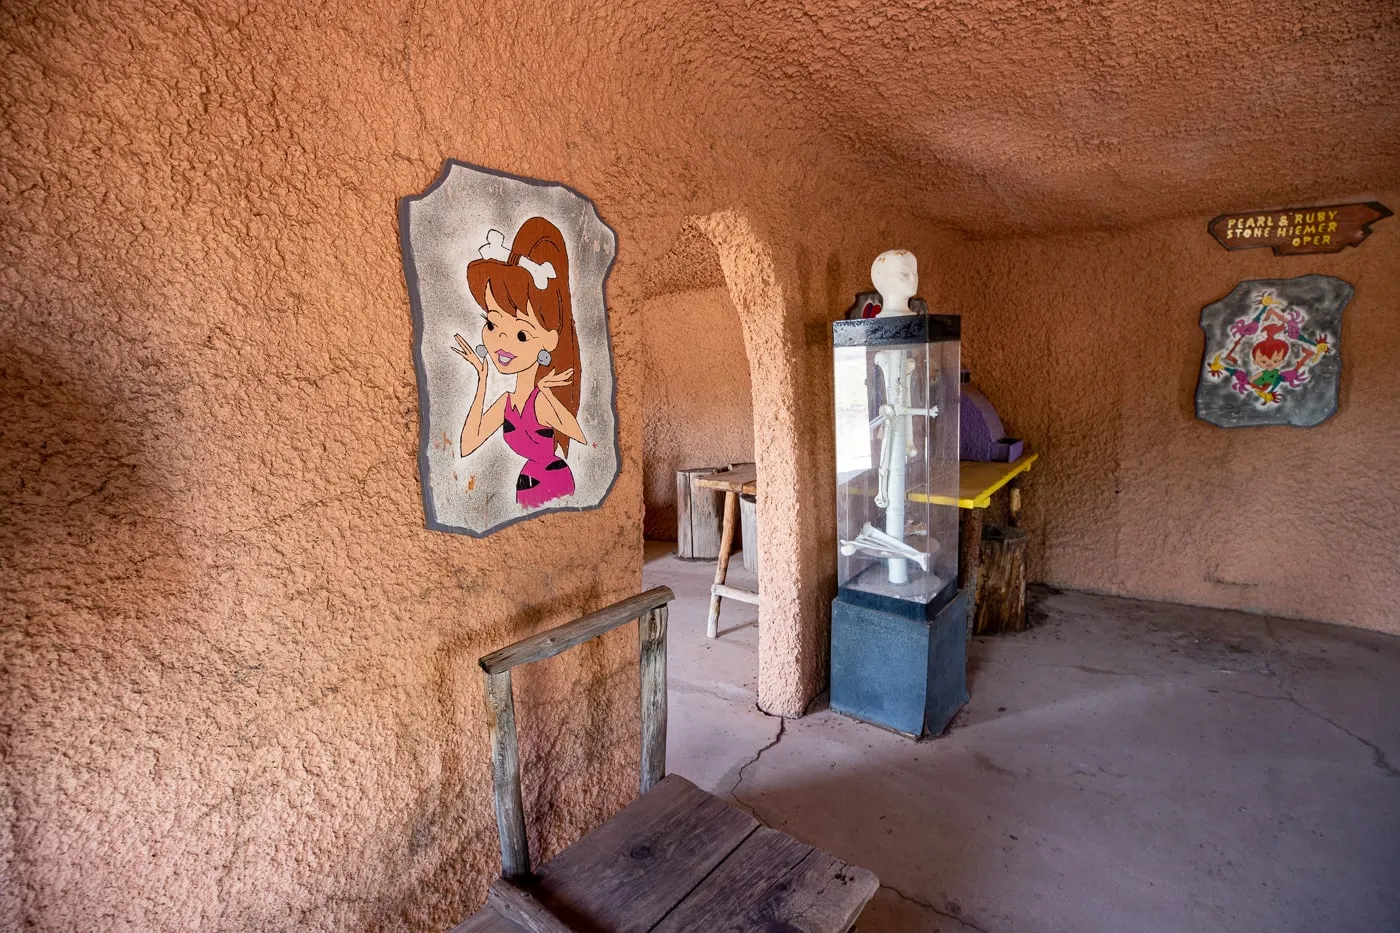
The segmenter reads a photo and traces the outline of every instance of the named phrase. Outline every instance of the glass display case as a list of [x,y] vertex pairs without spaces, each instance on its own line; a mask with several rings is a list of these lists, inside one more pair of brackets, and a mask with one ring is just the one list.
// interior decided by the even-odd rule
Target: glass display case
[[917,314],[841,321],[834,323],[835,405],[837,478],[838,598],[850,604],[919,619],[931,619],[957,594],[959,457],[960,317],[947,315]]

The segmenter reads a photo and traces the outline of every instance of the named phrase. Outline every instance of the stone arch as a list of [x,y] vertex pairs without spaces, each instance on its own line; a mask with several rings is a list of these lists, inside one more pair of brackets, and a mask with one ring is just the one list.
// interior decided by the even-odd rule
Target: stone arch
[[744,215],[731,209],[687,220],[675,245],[648,273],[648,291],[660,291],[720,275],[738,313],[750,372],[754,421],[754,452],[762,482],[759,503],[762,606],[760,610],[758,703],[766,713],[800,717],[812,697],[824,687],[827,662],[825,612],[813,602],[819,589],[815,556],[804,545],[804,523],[812,521],[811,511],[800,508],[805,497],[817,493],[799,472],[801,437],[797,404],[800,325],[795,321],[792,300],[781,283],[771,251]]

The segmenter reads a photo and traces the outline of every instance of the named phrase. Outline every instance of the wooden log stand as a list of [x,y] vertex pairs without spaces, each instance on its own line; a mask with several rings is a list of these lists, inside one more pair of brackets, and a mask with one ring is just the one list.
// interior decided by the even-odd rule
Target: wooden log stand
[[[960,486],[957,500],[937,498],[932,500],[940,504],[956,502],[960,510],[959,569],[959,587],[970,589],[974,597],[974,608],[969,617],[969,635],[975,632],[983,596],[983,576],[990,571],[984,567],[984,515],[994,496],[1004,489],[1008,495],[1009,524],[1013,529],[1018,525],[1022,504],[1021,478],[1038,459],[1038,454],[1027,453],[1011,463],[964,461],[960,463]],[[1020,544],[1021,578],[1024,582],[1024,544]],[[1024,605],[1023,582],[1021,600]]]
[[982,635],[1023,631],[1026,626],[1025,596],[1026,590],[1026,575],[1025,562],[1028,539],[1026,532],[1014,527],[991,525],[982,529],[979,579],[975,603],[973,634]]

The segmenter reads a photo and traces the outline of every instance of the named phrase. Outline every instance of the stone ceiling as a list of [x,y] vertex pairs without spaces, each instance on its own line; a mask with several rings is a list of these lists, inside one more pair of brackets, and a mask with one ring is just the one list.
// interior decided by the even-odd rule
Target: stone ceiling
[[688,57],[723,56],[729,71],[738,63],[784,107],[795,108],[862,169],[905,180],[912,210],[979,236],[1116,228],[1160,218],[1358,198],[1400,183],[1400,3],[1395,0],[1218,0],[894,0],[883,4],[848,0],[703,0],[687,13]]

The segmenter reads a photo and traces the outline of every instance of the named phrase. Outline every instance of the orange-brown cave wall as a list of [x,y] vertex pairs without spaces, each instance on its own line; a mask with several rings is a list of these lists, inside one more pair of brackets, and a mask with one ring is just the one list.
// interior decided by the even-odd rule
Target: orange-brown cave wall
[[675,540],[677,532],[676,497],[676,470],[753,461],[753,416],[750,374],[739,316],[725,286],[663,294],[642,304],[644,388],[642,400],[645,421],[643,450],[645,533],[648,539]]
[[[968,242],[947,254],[951,299],[964,316],[964,360],[1010,430],[1042,456],[1026,482],[1025,525],[1032,531],[1032,576],[1054,584],[1138,597],[1329,621],[1400,633],[1394,595],[1400,584],[1400,495],[1400,365],[1400,223],[1383,220],[1364,244],[1337,254],[1275,258],[1268,249],[1226,252],[1206,232],[1206,216],[1116,232]],[[1336,415],[1317,427],[1218,428],[1195,418],[1193,399],[1202,360],[1201,309],[1246,279],[1287,278],[1314,272],[1352,282],[1357,292],[1342,316],[1340,405]],[[1400,195],[1389,191],[1378,198],[1394,208]]]
[[[1,92],[0,182],[5,208],[0,276],[0,737],[0,929],[69,930],[443,929],[479,903],[498,864],[478,655],[627,595],[640,586],[643,513],[644,273],[694,217],[710,218],[750,359],[762,360],[771,502],[788,530],[767,562],[761,695],[771,711],[795,716],[824,685],[825,617],[833,565],[827,323],[864,281],[870,258],[901,232],[851,218],[902,217],[887,181],[857,174],[805,115],[770,98],[741,61],[699,53],[672,4],[622,12],[602,0],[551,5],[424,3],[159,7],[117,0],[0,7],[0,57],[10,78]],[[592,198],[618,235],[619,255],[608,286],[623,464],[602,509],[529,521],[480,540],[425,531],[416,465],[418,406],[395,199],[424,190],[447,156],[572,185]],[[532,851],[546,856],[599,823],[636,793],[637,731],[636,635],[628,629],[520,675],[516,683]]]

